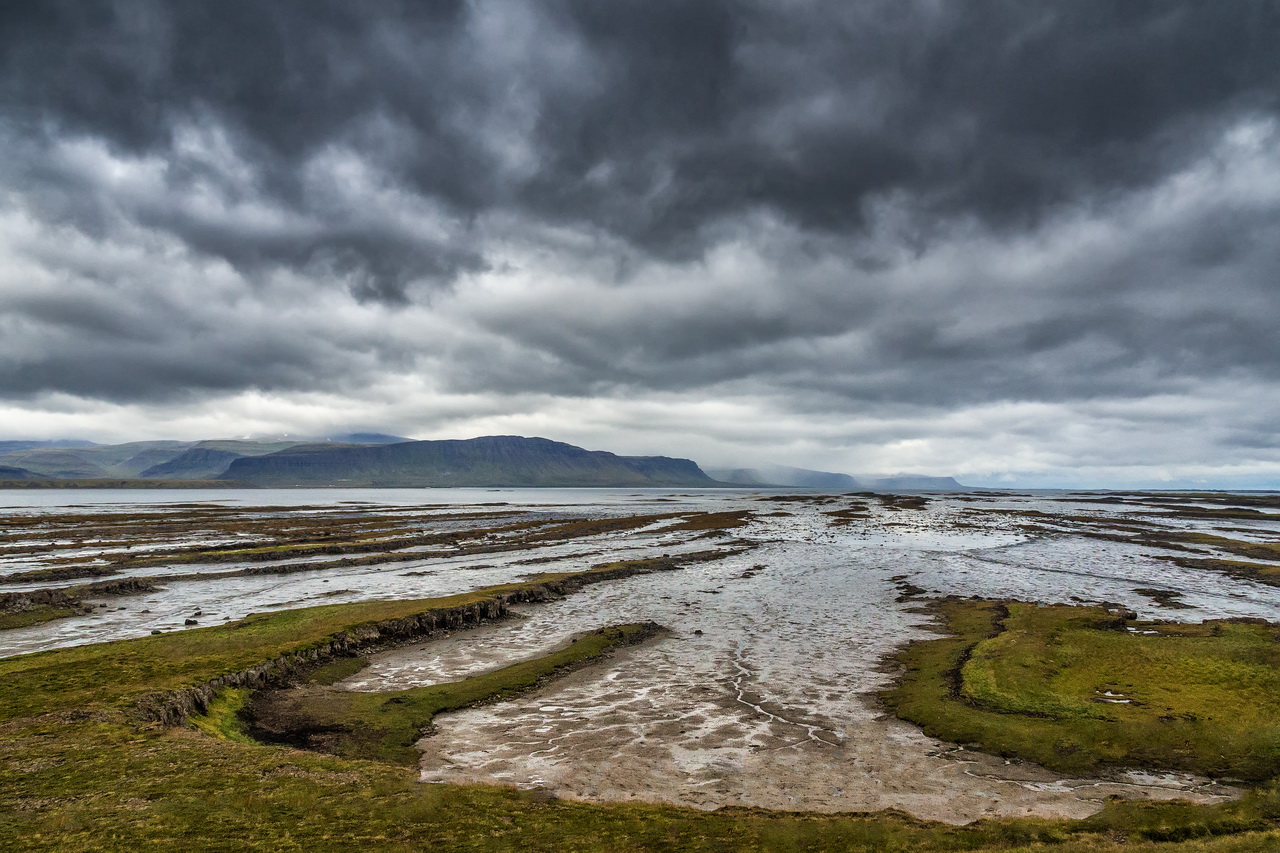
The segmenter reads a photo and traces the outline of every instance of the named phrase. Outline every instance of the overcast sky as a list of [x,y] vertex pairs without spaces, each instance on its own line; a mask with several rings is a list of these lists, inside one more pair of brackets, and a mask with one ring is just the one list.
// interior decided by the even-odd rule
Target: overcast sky
[[378,430],[424,439],[533,434],[615,452],[688,456],[706,465],[776,463],[855,473],[917,471],[983,484],[1122,486],[1173,484],[1280,486],[1280,6],[1270,0],[901,0],[334,2],[32,0],[0,10],[0,438],[146,439]]

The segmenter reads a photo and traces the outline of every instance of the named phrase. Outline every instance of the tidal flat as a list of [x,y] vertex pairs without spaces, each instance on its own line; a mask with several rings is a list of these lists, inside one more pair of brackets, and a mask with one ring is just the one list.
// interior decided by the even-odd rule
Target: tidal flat
[[[855,495],[729,491],[477,490],[0,493],[0,706],[6,830],[36,849],[93,849],[92,836],[108,826],[124,846],[204,838],[189,809],[194,778],[240,802],[239,813],[212,811],[251,846],[271,849],[268,824],[283,821],[300,848],[328,831],[334,850],[379,836],[408,850],[428,842],[478,849],[657,849],[1023,849],[1034,843],[1065,849],[1278,850],[1280,724],[1270,704],[1279,613],[1269,556],[1280,549],[1280,502],[1263,495],[1036,494]],[[492,842],[448,834],[484,825]],[[316,807],[321,817],[292,825],[288,815]],[[121,769],[118,780],[100,776],[108,759]]]

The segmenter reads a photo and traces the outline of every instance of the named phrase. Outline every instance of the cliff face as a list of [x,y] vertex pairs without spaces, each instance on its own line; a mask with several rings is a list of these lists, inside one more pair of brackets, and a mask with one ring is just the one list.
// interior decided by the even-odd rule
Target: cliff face
[[713,486],[718,485],[690,460],[664,457],[624,457],[544,439],[513,436],[494,436],[454,441],[415,441],[377,446],[337,447],[330,445],[305,445],[260,457],[235,459],[220,478],[255,485],[306,486],[460,487],[464,486],[569,487]]

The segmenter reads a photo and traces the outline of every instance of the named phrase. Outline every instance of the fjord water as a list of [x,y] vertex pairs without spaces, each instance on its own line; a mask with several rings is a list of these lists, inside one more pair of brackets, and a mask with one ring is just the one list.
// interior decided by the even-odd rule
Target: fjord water
[[[536,566],[520,551],[268,576],[165,583],[163,591],[110,602],[110,612],[0,633],[0,654],[10,654],[182,628],[183,617],[197,607],[215,623],[263,610],[380,598],[424,597],[455,593],[548,571],[576,570],[601,561],[703,550],[741,540],[756,547],[719,560],[590,587],[558,602],[522,607],[522,616],[428,643],[386,651],[343,686],[355,690],[383,690],[457,679],[546,651],[578,632],[613,623],[653,620],[671,629],[668,635],[515,700],[439,717],[436,734],[422,741],[424,781],[491,782],[546,788],[558,796],[606,800],[643,799],[712,808],[727,805],[834,811],[899,807],[921,817],[961,822],[995,814],[1087,815],[1109,795],[1217,799],[1233,791],[1190,777],[1131,773],[1081,781],[954,748],[884,714],[873,695],[893,678],[883,661],[896,646],[931,635],[931,622],[906,584],[935,594],[1120,603],[1151,619],[1170,616],[1135,589],[1168,589],[1184,594],[1179,620],[1240,616],[1280,620],[1274,588],[1216,573],[1176,567],[1155,547],[1027,530],[1016,515],[970,512],[975,507],[1121,518],[1125,508],[1036,497],[934,496],[924,509],[897,510],[871,502],[867,519],[834,524],[827,505],[764,502],[753,491],[545,490],[362,490],[143,493],[3,493],[0,502],[36,515],[73,502],[105,512],[179,502],[216,501],[256,507],[421,506],[523,510],[545,517],[613,516],[688,510],[756,510],[751,524],[711,539],[664,531],[663,524],[538,548]],[[1264,536],[1273,528],[1264,518],[1248,525]]]

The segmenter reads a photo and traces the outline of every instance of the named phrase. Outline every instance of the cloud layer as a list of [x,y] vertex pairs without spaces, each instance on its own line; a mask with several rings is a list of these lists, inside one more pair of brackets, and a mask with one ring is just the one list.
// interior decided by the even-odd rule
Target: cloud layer
[[616,450],[691,455],[708,464],[774,462],[859,472],[917,469],[987,482],[1088,485],[1184,483],[1280,484],[1280,337],[1280,11],[1268,2],[704,2],[157,2],[24,3],[0,16],[0,420],[9,436],[163,437],[375,427],[427,438],[519,431]]

